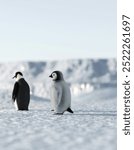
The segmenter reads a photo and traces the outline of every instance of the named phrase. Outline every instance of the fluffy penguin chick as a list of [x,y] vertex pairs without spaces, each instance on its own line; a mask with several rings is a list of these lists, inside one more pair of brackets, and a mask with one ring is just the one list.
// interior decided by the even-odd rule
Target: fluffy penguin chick
[[73,111],[71,109],[71,94],[70,89],[68,85],[64,80],[62,72],[58,71],[54,71],[49,77],[51,77],[53,81],[52,84],[50,93],[51,101],[51,110],[55,112],[55,114],[63,114],[65,111],[69,111],[67,112],[73,113]]

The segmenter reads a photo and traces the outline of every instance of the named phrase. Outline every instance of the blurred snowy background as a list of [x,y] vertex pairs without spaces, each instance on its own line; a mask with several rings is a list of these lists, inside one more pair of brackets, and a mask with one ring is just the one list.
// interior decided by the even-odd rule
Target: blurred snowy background
[[[74,59],[76,60],[57,61],[35,62],[27,62],[5,63],[0,64],[0,115],[1,113],[0,122],[1,126],[0,127],[0,149],[3,150],[53,150],[56,148],[64,150],[72,149],[73,150],[101,150],[99,149],[107,150],[116,150],[116,94],[117,75],[116,66],[116,59]],[[49,88],[52,80],[48,76],[55,70],[59,70],[63,72],[65,80],[67,81],[70,86],[72,95],[72,108],[74,111],[73,115],[66,112],[63,116],[54,116],[50,110]],[[31,95],[30,112],[16,112],[13,105],[11,101],[11,95],[14,83],[15,82],[12,78],[16,71],[23,71],[24,77],[30,85],[31,91]]]
[[1,86],[1,90],[9,90],[8,94],[9,93],[11,92],[14,81],[12,78],[17,70],[23,72],[24,78],[29,82],[31,89],[31,94],[36,96],[49,98],[49,89],[51,81],[51,80],[48,76],[50,75],[52,71],[57,70],[59,70],[63,72],[65,80],[67,81],[70,86],[73,95],[75,96],[84,93],[90,93],[95,90],[97,89],[108,88],[116,88],[117,77],[116,76],[116,59],[77,59],[73,60],[59,61],[37,62],[24,62],[10,63],[6,63],[0,64],[0,72],[1,76],[0,80]]

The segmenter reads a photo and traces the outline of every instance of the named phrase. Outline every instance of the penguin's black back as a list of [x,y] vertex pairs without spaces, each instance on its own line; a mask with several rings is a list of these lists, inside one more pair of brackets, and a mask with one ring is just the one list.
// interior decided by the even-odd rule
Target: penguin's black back
[[30,101],[30,89],[28,84],[23,78],[19,80],[18,83],[18,91],[16,101],[17,99],[18,109],[21,110],[28,110],[28,106]]

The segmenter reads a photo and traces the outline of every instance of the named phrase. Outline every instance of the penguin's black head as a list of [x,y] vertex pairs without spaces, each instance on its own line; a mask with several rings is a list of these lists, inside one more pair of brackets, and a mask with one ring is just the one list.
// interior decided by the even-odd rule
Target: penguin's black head
[[63,80],[63,76],[62,72],[58,71],[53,71],[49,77],[53,79],[53,81],[56,81]]
[[16,72],[14,77],[12,78],[17,78],[17,75],[23,76],[23,74],[22,73],[18,71],[19,72]]

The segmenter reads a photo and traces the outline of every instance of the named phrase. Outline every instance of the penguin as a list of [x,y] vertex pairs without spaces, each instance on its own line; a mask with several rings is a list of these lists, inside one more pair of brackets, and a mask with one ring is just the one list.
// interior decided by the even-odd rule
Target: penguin
[[13,88],[12,95],[12,99],[14,103],[16,110],[27,110],[28,112],[28,108],[30,101],[30,88],[28,84],[23,77],[23,74],[20,72],[16,72],[14,77],[12,77],[16,79],[16,81]]
[[73,113],[73,111],[71,109],[71,94],[70,89],[68,85],[65,81],[63,77],[63,75],[61,71],[53,71],[49,77],[52,78],[52,83],[50,92],[51,102],[51,111],[54,111],[54,114],[57,115],[63,115],[64,112],[67,111],[71,113]]

